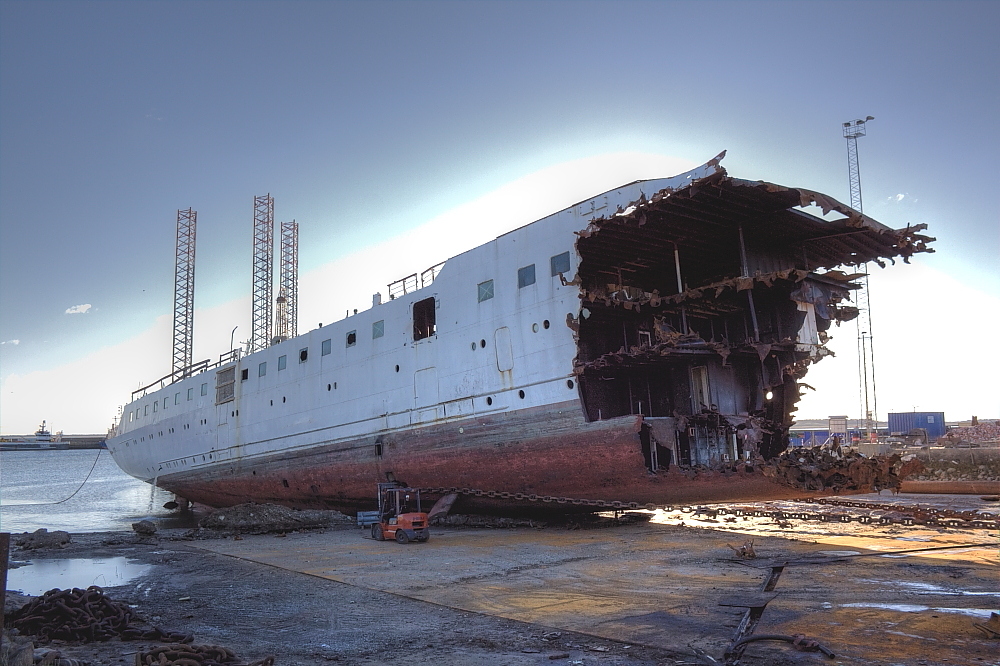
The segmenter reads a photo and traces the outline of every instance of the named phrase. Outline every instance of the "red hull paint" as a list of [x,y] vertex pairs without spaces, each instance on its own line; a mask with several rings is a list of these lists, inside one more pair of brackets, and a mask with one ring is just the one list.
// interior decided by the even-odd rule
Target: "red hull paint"
[[[773,483],[759,474],[683,473],[676,469],[652,475],[645,467],[638,433],[642,417],[634,416],[587,423],[576,402],[491,415],[382,435],[382,457],[376,455],[376,436],[259,458],[227,461],[208,470],[170,474],[159,478],[158,485],[190,500],[214,506],[228,506],[249,501],[277,503],[298,508],[325,507],[351,509],[373,505],[375,485],[389,473],[413,487],[456,487],[550,496],[661,504],[672,504],[805,497],[806,492]],[[514,506],[509,501],[481,499],[480,507]],[[548,508],[554,505],[532,504],[535,508]]]

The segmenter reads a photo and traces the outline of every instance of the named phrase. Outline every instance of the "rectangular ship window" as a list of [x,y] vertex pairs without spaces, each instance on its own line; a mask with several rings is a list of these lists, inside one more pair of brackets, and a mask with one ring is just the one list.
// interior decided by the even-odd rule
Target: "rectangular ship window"
[[178,405],[180,401],[180,392],[176,392],[174,398],[174,405]]
[[570,268],[570,258],[568,251],[552,257],[550,260],[551,274],[553,277],[558,275],[561,273],[565,274],[569,272]]
[[435,298],[432,297],[413,303],[413,339],[416,341],[430,337],[436,333],[436,327]]
[[372,328],[372,339],[383,337],[384,333],[384,320],[380,320],[373,323]]
[[346,347],[352,347],[356,345],[357,339],[357,334],[356,330],[351,330],[353,331],[348,332],[346,336]]
[[248,372],[249,372],[248,368],[245,368],[241,370],[241,381],[246,381],[248,378]]
[[278,357],[278,370],[280,371],[286,369],[287,358],[285,354]]
[[154,414],[157,412],[158,408],[158,401],[152,403],[153,408],[153,412]]
[[144,408],[144,415],[148,415],[149,413],[149,405],[147,404]]
[[322,340],[321,347],[321,356],[330,355],[332,348],[332,339]]
[[163,400],[163,408],[166,410],[169,404],[169,397],[165,397]]
[[202,396],[206,396],[208,392],[208,383],[203,383],[201,384],[200,395]]
[[531,263],[531,265],[518,269],[518,288],[522,288],[535,283],[535,265]]
[[266,369],[267,363],[262,361],[259,365],[258,370],[258,377],[262,377],[266,375]]
[[187,401],[191,401],[193,399],[194,389],[193,387],[187,389],[186,399]]
[[482,302],[494,298],[494,288],[493,281],[492,279],[478,284],[478,302]]

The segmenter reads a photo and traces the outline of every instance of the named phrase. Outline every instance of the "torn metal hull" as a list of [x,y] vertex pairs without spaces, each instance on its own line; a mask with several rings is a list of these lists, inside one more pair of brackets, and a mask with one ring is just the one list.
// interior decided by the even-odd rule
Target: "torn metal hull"
[[[305,507],[369,506],[374,483],[394,478],[419,488],[465,488],[503,504],[543,498],[582,507],[593,501],[648,505],[801,497],[811,494],[864,491],[898,485],[896,461],[867,462],[820,455],[803,464],[780,457],[807,368],[824,357],[831,326],[857,315],[849,301],[855,275],[835,270],[841,264],[907,257],[929,249],[919,226],[895,231],[816,192],[727,177],[718,159],[677,177],[630,183],[522,227],[427,270],[390,284],[388,302],[376,297],[373,308],[245,356],[226,355],[212,367],[207,361],[136,392],[106,443],[123,470],[195,501],[222,507],[251,500]],[[830,222],[800,209],[812,203],[844,217]]]

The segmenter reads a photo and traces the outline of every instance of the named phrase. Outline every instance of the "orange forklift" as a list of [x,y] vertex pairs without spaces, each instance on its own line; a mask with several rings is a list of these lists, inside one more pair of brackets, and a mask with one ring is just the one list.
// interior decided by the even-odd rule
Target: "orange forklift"
[[426,542],[430,537],[427,513],[422,512],[420,494],[419,490],[400,486],[398,483],[378,483],[378,521],[371,525],[371,538],[381,541],[394,538],[398,543],[407,543],[411,541]]

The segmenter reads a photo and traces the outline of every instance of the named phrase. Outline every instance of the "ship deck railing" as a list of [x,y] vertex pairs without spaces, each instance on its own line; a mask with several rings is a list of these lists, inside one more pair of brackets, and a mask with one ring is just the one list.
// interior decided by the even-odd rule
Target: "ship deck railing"
[[146,394],[148,390],[154,387],[159,388],[164,388],[169,385],[187,378],[217,367],[238,361],[241,356],[241,350],[237,348],[221,354],[218,361],[212,362],[211,359],[206,359],[172,372],[143,387],[132,392],[132,401]]

